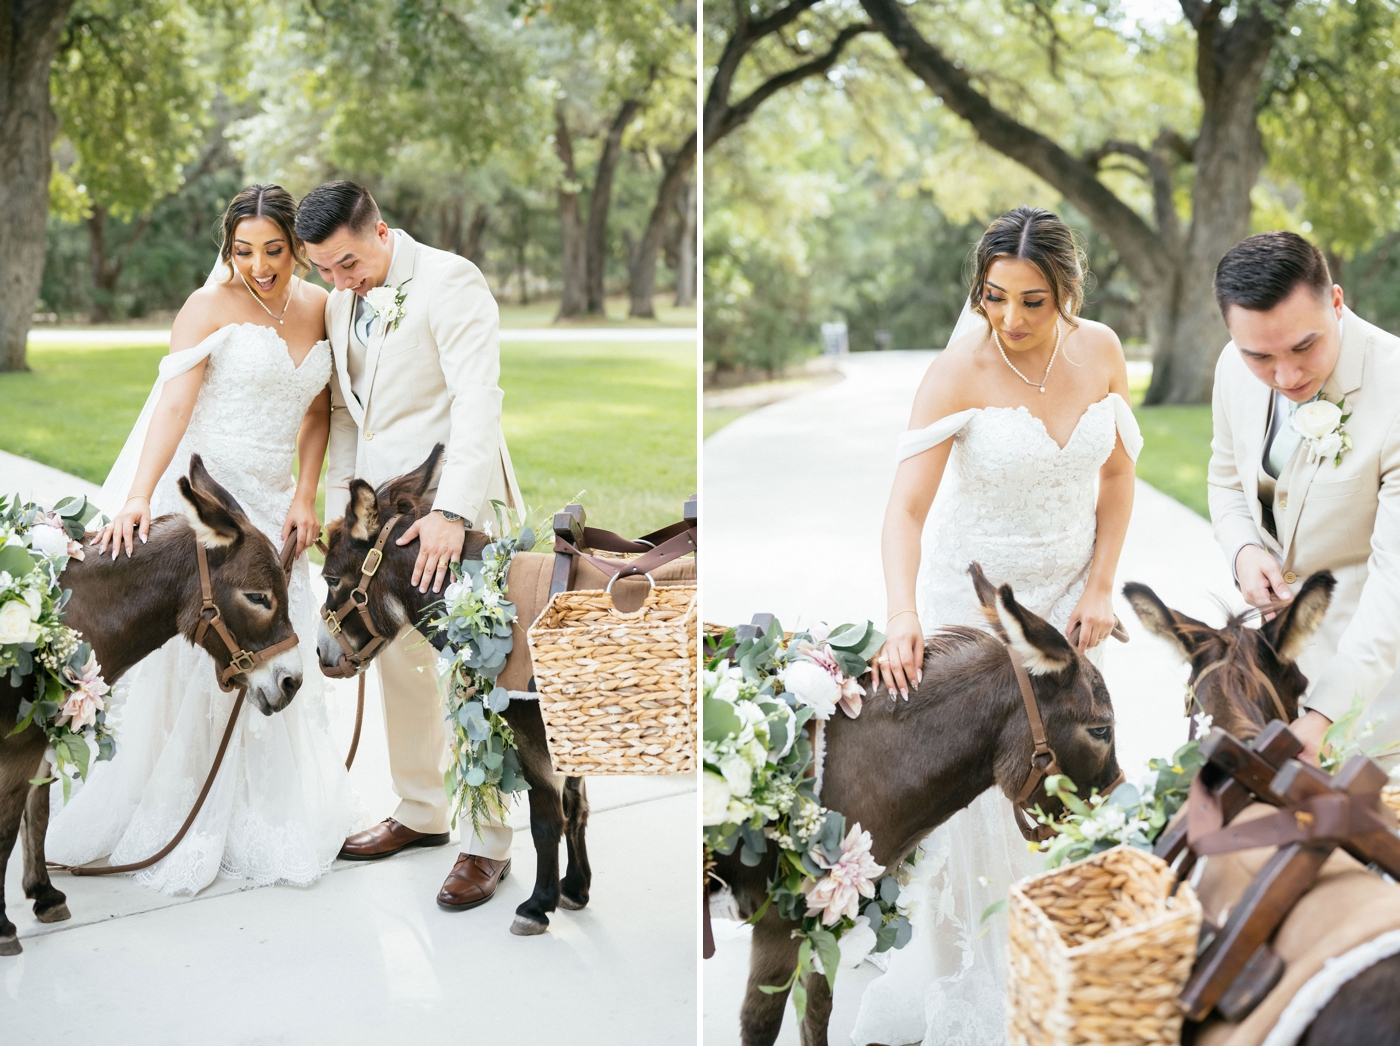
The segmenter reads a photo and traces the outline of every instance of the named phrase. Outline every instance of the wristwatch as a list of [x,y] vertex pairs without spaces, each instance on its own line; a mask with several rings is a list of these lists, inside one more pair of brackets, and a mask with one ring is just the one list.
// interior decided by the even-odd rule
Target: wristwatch
[[456,513],[441,509],[434,509],[433,511],[440,513],[445,519],[451,522],[463,521],[463,517]]

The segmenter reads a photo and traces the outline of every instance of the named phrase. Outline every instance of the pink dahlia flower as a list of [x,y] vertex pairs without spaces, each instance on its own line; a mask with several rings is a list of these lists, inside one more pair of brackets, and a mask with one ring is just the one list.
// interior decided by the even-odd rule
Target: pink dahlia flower
[[103,681],[94,653],[90,655],[79,676],[65,670],[70,682],[76,683],[76,688],[69,695],[56,721],[57,725],[68,725],[71,730],[78,732],[87,726],[94,725],[96,713],[105,707],[104,698],[111,688]]
[[860,824],[856,823],[841,844],[841,855],[834,864],[829,864],[818,850],[811,855],[819,865],[828,870],[826,875],[814,882],[808,882],[804,887],[809,910],[820,911],[823,924],[829,926],[834,925],[844,916],[856,919],[860,897],[873,898],[875,881],[886,869],[874,861],[870,853],[872,842],[870,834],[862,830]]

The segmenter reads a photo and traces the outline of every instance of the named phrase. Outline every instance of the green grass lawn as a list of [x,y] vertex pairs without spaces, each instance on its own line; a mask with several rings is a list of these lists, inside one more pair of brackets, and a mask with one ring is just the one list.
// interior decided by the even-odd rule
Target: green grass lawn
[[1205,518],[1209,518],[1206,491],[1206,478],[1212,432],[1211,407],[1207,405],[1143,407],[1141,403],[1148,383],[1146,377],[1131,381],[1132,400],[1144,440],[1144,448],[1137,464],[1137,476],[1190,508]]
[[[696,370],[693,346],[684,344],[510,343],[503,345],[501,385],[505,392],[503,426],[523,493],[530,505],[552,513],[583,489],[589,523],[633,537],[679,519],[685,498],[696,491]],[[114,348],[73,345],[42,345],[29,348],[30,373],[0,375],[0,449],[36,460],[101,484],[149,392],[164,347]]]

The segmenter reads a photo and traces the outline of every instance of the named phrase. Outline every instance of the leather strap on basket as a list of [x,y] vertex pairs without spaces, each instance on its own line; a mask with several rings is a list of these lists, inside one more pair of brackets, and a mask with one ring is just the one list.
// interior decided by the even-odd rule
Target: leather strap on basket
[[[659,567],[696,551],[697,547],[695,528],[687,523],[679,523],[658,532],[653,537],[674,531],[653,547],[647,548],[634,560],[615,560],[590,555],[571,540],[556,534],[554,550],[556,554],[560,553],[579,556],[613,579],[646,574]],[[596,545],[589,543],[588,547],[602,551],[634,551],[631,549],[619,550],[603,544]],[[585,542],[589,535],[601,533],[585,529]],[[618,538],[616,544],[634,544]],[[600,532],[615,538],[610,532]]]
[[[328,631],[337,641],[343,651],[335,668],[320,668],[324,675],[335,678],[349,678],[359,673],[361,669],[388,640],[376,628],[368,609],[368,588],[383,560],[383,550],[392,531],[403,515],[395,515],[381,527],[374,546],[366,555],[362,563],[358,582],[342,605],[333,612],[323,606],[321,612]],[[342,630],[343,623],[350,614],[355,612],[359,614],[362,623],[371,636],[370,640],[356,652]],[[357,727],[349,761],[353,760],[354,750],[358,742],[358,729],[362,716],[363,680],[361,686],[361,708],[357,715]]]

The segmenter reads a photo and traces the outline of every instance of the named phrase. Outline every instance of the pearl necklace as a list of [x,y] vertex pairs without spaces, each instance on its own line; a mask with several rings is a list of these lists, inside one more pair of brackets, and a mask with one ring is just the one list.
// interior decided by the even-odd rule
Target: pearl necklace
[[992,332],[1004,361],[1011,370],[1027,384],[1038,388],[1041,393],[1045,393],[1045,384],[1057,355],[1060,346],[1062,330],[1058,318],[1056,324],[1056,337],[1054,347],[1044,375],[1039,383],[1028,378],[1010,361],[998,332],[993,326]]
[[241,270],[237,270],[240,278],[253,297],[269,316],[277,321],[280,326],[285,324],[284,318],[290,304],[290,300],[294,287],[294,282],[290,284],[287,299],[282,310],[281,314],[273,314],[266,304],[254,290],[243,275]]

